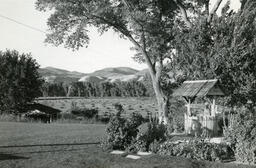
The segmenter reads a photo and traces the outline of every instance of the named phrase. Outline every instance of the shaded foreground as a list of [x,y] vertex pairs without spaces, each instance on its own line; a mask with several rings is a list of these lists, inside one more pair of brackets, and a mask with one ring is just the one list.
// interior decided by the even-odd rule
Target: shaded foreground
[[89,125],[75,124],[47,124],[25,123],[0,122],[0,167],[9,168],[52,168],[50,167],[59,168],[85,168],[117,168],[121,167],[128,168],[205,168],[220,168],[222,167],[227,168],[240,167],[249,168],[249,166],[242,165],[226,164],[202,161],[196,161],[182,158],[172,157],[164,157],[156,155],[145,156],[138,160],[131,160],[118,155],[112,155],[102,151],[98,144],[105,133],[105,125],[99,125],[93,124]]

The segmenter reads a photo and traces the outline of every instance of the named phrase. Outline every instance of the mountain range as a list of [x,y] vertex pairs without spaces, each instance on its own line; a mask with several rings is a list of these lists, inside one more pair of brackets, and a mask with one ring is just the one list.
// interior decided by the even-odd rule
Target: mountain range
[[149,71],[146,69],[140,71],[132,68],[126,67],[105,68],[100,70],[98,70],[92,73],[85,73],[74,71],[69,71],[52,67],[44,67],[46,68],[41,68],[39,69],[39,73],[45,80],[46,81],[51,83],[56,82],[63,82],[68,83],[80,81],[81,82],[101,82],[106,81],[111,82],[122,81],[126,81],[135,80],[140,81],[144,80],[146,75]]

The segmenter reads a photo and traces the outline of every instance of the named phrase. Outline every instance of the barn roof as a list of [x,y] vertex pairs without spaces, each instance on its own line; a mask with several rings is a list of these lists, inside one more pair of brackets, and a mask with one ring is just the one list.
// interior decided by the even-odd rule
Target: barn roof
[[219,88],[219,83],[217,79],[213,79],[211,80],[203,80],[187,81],[183,82],[183,83],[178,89],[174,91],[173,96],[194,97],[198,97],[211,96],[223,96],[224,94],[220,87]]

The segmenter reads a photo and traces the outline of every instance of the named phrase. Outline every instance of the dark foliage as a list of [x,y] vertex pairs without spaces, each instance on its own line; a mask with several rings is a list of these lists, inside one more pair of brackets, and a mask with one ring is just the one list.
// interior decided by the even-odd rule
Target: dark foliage
[[230,144],[232,148],[235,152],[235,156],[238,161],[251,164],[255,164],[256,162],[256,138],[255,140],[256,134],[255,109],[244,109],[240,108],[242,109],[237,109],[234,114],[230,114],[229,119],[229,124],[224,130],[224,134],[226,139]]
[[159,124],[157,119],[153,119],[148,123],[143,124],[140,128],[137,136],[136,139],[134,139],[132,143],[128,148],[128,150],[133,152],[142,151],[151,151],[156,152],[156,151],[159,146],[159,144],[165,141],[167,137],[166,134],[166,126],[162,124]]
[[199,160],[219,161],[232,158],[234,155],[233,151],[231,149],[228,145],[222,144],[217,144],[206,142],[203,140],[198,139],[194,139],[187,142],[181,142],[175,143],[171,141],[167,141],[162,144],[158,152],[158,153],[162,155],[177,156]]
[[70,84],[60,83],[44,83],[44,84],[41,91],[41,95],[44,96],[56,97],[60,96],[61,97],[65,96],[82,97],[145,97],[152,96],[152,94],[149,90],[150,88],[143,83],[145,82],[134,81],[131,81],[127,82],[113,82],[115,83],[107,82],[102,82],[98,83],[90,82],[74,82]]
[[10,113],[24,112],[27,110],[23,107],[28,103],[32,102],[36,97],[40,96],[40,88],[42,81],[39,76],[38,71],[39,66],[36,62],[31,56],[30,54],[19,54],[18,51],[12,51],[8,50],[4,52],[0,52],[0,112],[3,113],[3,112]]
[[75,108],[71,110],[71,114],[76,115],[74,116],[79,116],[90,119],[93,118],[97,117],[98,115],[98,109],[94,109],[82,108]]
[[124,150],[129,146],[130,146],[133,140],[137,135],[139,130],[138,131],[139,124],[140,126],[143,121],[143,117],[139,114],[132,114],[128,119],[126,118],[121,117],[120,114],[117,113],[116,115],[111,118],[109,122],[106,130],[107,134],[108,135],[106,139],[102,141],[101,146],[102,144],[103,149],[113,149]]
[[256,104],[256,97],[255,93],[256,85],[255,83],[256,79],[256,71],[255,67],[256,59],[255,55],[256,53],[256,45],[255,41],[256,37],[256,26],[255,22],[256,12],[255,10],[256,4],[255,0],[248,0],[242,2],[242,9],[236,13],[229,10],[229,4],[226,5],[222,12],[222,16],[214,18],[211,24],[210,24],[202,17],[195,19],[193,28],[188,31],[183,31],[177,30],[177,34],[175,39],[176,43],[177,54],[174,59],[177,69],[181,69],[187,79],[209,79],[216,78],[220,80],[222,87],[228,97],[225,101],[230,105],[243,105],[250,101]]

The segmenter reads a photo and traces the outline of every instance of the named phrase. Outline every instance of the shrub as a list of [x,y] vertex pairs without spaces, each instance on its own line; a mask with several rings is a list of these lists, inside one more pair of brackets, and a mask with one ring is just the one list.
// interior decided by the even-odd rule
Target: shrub
[[228,158],[232,157],[234,155],[231,149],[228,145],[224,144],[216,144],[203,141],[205,140],[194,139],[193,140],[180,142],[167,141],[162,144],[159,149],[158,153],[162,155],[177,156],[194,159],[199,160],[219,161]]
[[176,132],[183,132],[184,130],[184,112],[186,112],[186,107],[185,109],[184,101],[180,100],[181,99],[172,98],[170,101],[169,106],[170,114],[169,112],[168,118],[169,122],[168,123],[168,131],[169,133]]
[[120,116],[124,111],[122,104],[118,103],[113,104],[114,107],[117,112],[117,113],[115,114]]
[[71,112],[72,114],[78,116],[82,116],[82,117],[90,119],[93,118],[97,117],[98,113],[98,109],[94,109],[82,108],[74,108],[76,109],[72,109]]
[[251,116],[252,112],[247,109],[240,109],[240,111],[235,114],[229,116],[230,119],[229,124],[224,130],[224,134],[226,141],[228,141],[232,147],[235,153],[235,157],[237,161],[251,164],[252,163],[256,163],[256,138],[255,140],[256,134],[256,126],[255,117]]
[[166,126],[162,124],[159,124],[157,120],[155,119],[150,122],[145,124],[144,124],[140,127],[140,131],[137,137],[133,141],[131,145],[129,146],[128,150],[131,151],[149,151],[156,152],[159,145],[156,145],[166,140]]
[[103,123],[108,123],[110,121],[112,114],[108,112],[104,112],[103,115],[99,116],[98,119],[100,121]]
[[129,122],[131,122],[131,125],[137,126],[137,127],[141,125],[145,120],[141,114],[133,112],[130,117]]
[[138,114],[132,114],[132,115],[129,119],[123,118],[121,117],[119,113],[116,114],[116,115],[111,118],[109,122],[106,130],[107,134],[107,138],[106,139],[102,141],[101,145],[103,149],[125,150],[132,142],[137,135],[138,131],[138,127],[142,122],[141,120],[142,116]]

